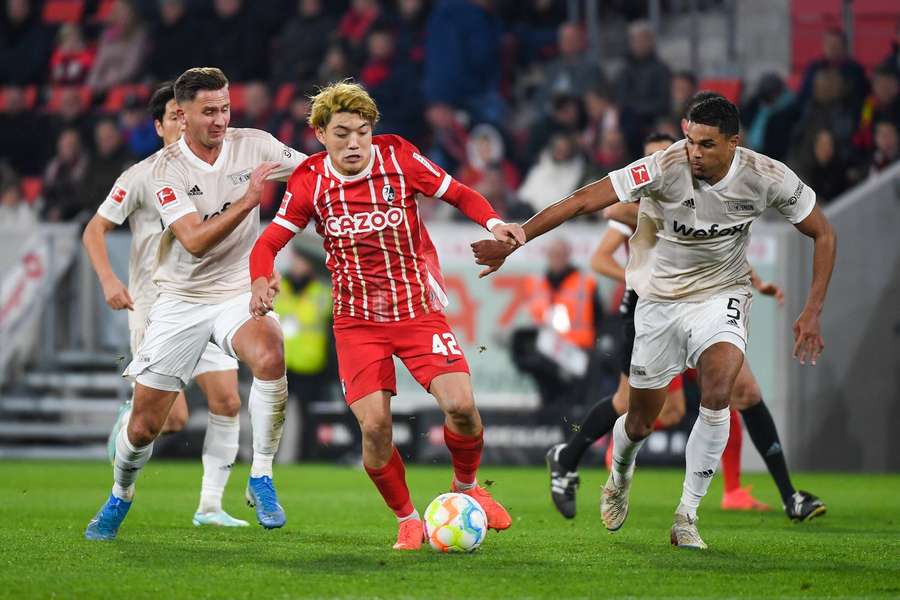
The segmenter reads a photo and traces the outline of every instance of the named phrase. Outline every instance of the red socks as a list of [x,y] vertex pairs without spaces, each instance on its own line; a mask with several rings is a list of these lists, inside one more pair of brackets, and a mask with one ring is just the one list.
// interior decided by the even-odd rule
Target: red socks
[[738,411],[732,409],[730,412],[730,434],[721,459],[724,482],[725,493],[740,489],[741,450],[742,446],[742,428],[741,419]]
[[400,518],[409,516],[414,510],[410,497],[410,493],[405,480],[405,469],[403,461],[396,447],[394,447],[390,460],[383,468],[373,469],[366,466],[365,470],[375,484],[389,508]]
[[444,424],[444,440],[450,452],[456,481],[462,484],[473,484],[476,480],[476,473],[479,466],[483,447],[483,430],[475,436],[468,436],[455,433]]

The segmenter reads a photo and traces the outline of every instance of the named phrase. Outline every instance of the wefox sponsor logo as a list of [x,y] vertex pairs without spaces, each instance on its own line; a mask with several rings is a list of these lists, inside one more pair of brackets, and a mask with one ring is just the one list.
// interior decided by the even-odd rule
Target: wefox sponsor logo
[[404,221],[403,211],[398,208],[392,208],[386,211],[377,210],[369,212],[362,212],[349,215],[332,216],[325,220],[325,229],[331,236],[342,237],[351,236],[358,234],[381,231],[389,227],[396,228]]
[[673,224],[675,233],[685,237],[703,238],[728,236],[743,233],[749,228],[750,224],[749,222],[733,226],[720,229],[718,224],[713,224],[707,229],[695,229],[685,224],[679,223],[676,219]]

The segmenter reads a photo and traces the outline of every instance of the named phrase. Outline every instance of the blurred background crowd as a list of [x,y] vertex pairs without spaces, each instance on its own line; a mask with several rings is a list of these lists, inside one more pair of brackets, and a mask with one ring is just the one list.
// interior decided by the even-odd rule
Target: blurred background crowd
[[[86,221],[104,198],[121,170],[158,149],[160,143],[144,106],[154,83],[175,78],[189,66],[218,65],[231,80],[232,125],[265,129],[290,146],[311,154],[321,149],[304,121],[316,86],[348,77],[363,83],[378,101],[383,117],[377,131],[403,134],[460,180],[482,192],[505,218],[519,221],[570,192],[639,157],[643,137],[651,131],[666,131],[678,137],[687,100],[699,89],[717,89],[741,106],[744,144],[789,164],[828,202],[900,157],[900,29],[878,59],[861,65],[848,50],[846,35],[838,28],[821,31],[818,56],[791,74],[765,73],[749,85],[741,80],[705,80],[697,73],[672,68],[657,51],[655,34],[643,2],[599,2],[599,19],[614,16],[628,26],[620,46],[605,54],[590,45],[582,23],[568,21],[568,3],[560,0],[120,0],[4,0],[0,28],[0,223],[25,224],[41,221]],[[458,219],[457,212],[438,203],[422,205],[431,219]],[[273,213],[278,191],[273,189],[264,203],[264,217]]]

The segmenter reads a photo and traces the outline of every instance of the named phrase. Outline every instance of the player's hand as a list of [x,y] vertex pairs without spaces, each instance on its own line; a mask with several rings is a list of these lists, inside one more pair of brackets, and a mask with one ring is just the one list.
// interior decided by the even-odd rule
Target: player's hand
[[754,283],[754,287],[760,294],[774,297],[774,298],[779,306],[783,306],[784,302],[784,292],[778,285],[773,282],[768,282],[758,281]]
[[505,261],[505,258],[515,250],[516,246],[512,246],[508,243],[495,240],[480,240],[471,244],[471,247],[476,260],[476,264],[488,266],[478,274],[480,279],[498,270]]
[[270,278],[260,277],[252,282],[251,287],[250,313],[255,320],[262,317],[272,310],[272,302],[274,294]]
[[262,163],[254,169],[251,175],[248,189],[244,197],[252,208],[258,206],[260,202],[265,182],[272,171],[280,166],[280,162],[268,161]]
[[526,240],[526,236],[522,226],[517,223],[502,223],[494,226],[491,231],[496,240],[512,246],[517,247],[525,244]]
[[113,277],[112,280],[103,283],[102,286],[105,300],[108,306],[114,310],[121,310],[123,309],[134,310],[134,303],[125,285],[117,278]]
[[795,322],[793,326],[793,330],[795,341],[793,352],[793,356],[799,360],[802,365],[805,365],[808,359],[814,366],[824,349],[824,344],[821,336],[819,319],[818,314],[812,311],[804,310]]
[[277,273],[273,273],[269,280],[269,289],[273,300],[280,292],[280,285],[281,277]]

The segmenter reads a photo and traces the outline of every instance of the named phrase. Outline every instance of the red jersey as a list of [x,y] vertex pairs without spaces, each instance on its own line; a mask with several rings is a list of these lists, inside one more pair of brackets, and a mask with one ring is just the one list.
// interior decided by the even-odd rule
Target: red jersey
[[441,310],[446,301],[437,253],[418,212],[417,195],[439,198],[457,207],[472,220],[487,228],[498,216],[482,196],[454,180],[441,168],[420,154],[416,147],[399,136],[383,135],[373,137],[370,163],[359,174],[349,177],[336,172],[326,152],[312,155],[297,168],[289,180],[284,198],[276,217],[257,242],[251,255],[251,279],[271,275],[276,253],[312,220],[323,239],[327,266],[331,273],[335,317],[352,317],[379,322],[399,321]]

